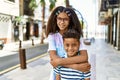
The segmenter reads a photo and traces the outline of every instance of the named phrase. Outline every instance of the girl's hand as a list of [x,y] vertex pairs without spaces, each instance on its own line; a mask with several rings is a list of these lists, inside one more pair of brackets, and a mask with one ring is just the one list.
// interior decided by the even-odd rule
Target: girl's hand
[[57,67],[59,64],[61,60],[61,59],[62,58],[58,57],[54,59],[51,59],[50,63],[53,67]]
[[81,64],[77,64],[77,67],[79,65],[78,70],[83,71],[81,72],[86,72],[90,71],[91,65],[88,63],[81,63]]
[[64,65],[62,66],[70,68],[84,72],[86,72],[90,71],[91,65],[87,62],[83,63],[75,64],[68,65]]

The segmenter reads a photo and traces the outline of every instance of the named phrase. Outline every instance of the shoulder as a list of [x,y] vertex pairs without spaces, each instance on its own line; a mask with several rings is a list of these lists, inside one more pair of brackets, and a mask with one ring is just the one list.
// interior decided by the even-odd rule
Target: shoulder
[[60,36],[59,32],[55,32],[57,33],[50,33],[48,36],[48,38],[59,37]]
[[60,32],[55,32],[57,33],[50,33],[48,36],[48,40],[54,40],[58,42],[57,39],[58,41],[61,37],[59,33]]
[[82,38],[80,38],[80,50],[87,50],[84,43],[84,39]]
[[60,33],[58,32],[54,33],[51,33],[47,36],[52,36],[57,35]]

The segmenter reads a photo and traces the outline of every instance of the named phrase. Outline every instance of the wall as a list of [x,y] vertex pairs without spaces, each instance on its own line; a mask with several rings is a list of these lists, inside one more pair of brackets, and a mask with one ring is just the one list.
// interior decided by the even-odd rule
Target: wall
[[15,16],[19,16],[19,0],[13,0],[16,2],[12,2],[8,0],[0,0],[0,39],[5,40],[5,43],[7,43],[11,42],[13,37],[12,38],[14,27],[13,29],[12,21],[14,20]]
[[15,2],[13,2],[6,0],[0,0],[0,13],[2,13],[10,15],[19,16],[19,0],[15,0]]

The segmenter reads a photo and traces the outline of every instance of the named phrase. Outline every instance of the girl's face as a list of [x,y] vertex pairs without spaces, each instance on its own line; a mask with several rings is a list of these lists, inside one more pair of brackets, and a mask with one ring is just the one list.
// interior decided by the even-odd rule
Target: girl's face
[[68,28],[69,22],[70,20],[67,14],[68,13],[62,12],[58,14],[57,19],[57,24],[61,32],[62,31],[66,31]]
[[67,53],[67,56],[70,57],[76,56],[79,49],[80,43],[77,39],[73,38],[64,38],[64,48]]

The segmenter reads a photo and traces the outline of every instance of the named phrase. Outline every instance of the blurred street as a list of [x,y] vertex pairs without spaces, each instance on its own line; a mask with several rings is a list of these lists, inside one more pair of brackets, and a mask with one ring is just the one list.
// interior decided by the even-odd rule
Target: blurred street
[[[8,69],[10,68],[15,69],[13,68],[12,67],[16,66],[17,68],[20,63],[20,61],[23,61],[19,58],[22,57],[19,55],[21,54],[22,55],[23,54],[24,54],[24,53],[21,53],[20,54],[19,47],[19,42],[14,42],[16,43],[11,43],[5,44],[4,48],[2,48],[4,49],[0,51],[0,64],[1,62],[0,69],[0,75],[3,73],[8,71],[12,69]],[[25,57],[26,61],[30,60],[41,55],[41,54],[46,53],[48,48],[48,44],[47,43],[41,44],[40,45],[40,40],[34,40],[34,47],[32,44],[31,40],[29,41],[22,41],[21,44],[21,50],[25,50],[25,54]]]
[[[97,39],[99,40],[95,40],[95,42],[90,45],[86,45],[87,51],[88,49],[89,56],[89,60],[92,66],[91,72],[92,70],[92,75],[91,80],[119,80],[120,78],[120,67],[119,69],[120,63],[120,51],[118,51],[115,49],[109,44],[108,44],[103,40]],[[31,62],[27,64],[27,69],[20,69],[20,67],[17,68],[0,76],[0,80],[22,80],[20,79],[29,80],[48,80],[50,75],[50,71],[52,67],[49,63],[49,55],[46,53],[42,55],[38,58]]]

